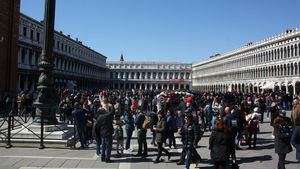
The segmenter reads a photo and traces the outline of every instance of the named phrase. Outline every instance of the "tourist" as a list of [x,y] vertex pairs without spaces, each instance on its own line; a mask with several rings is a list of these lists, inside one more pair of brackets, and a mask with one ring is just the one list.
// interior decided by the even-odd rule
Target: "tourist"
[[169,160],[171,156],[170,152],[169,152],[163,147],[163,143],[165,142],[167,131],[168,131],[166,121],[164,115],[165,114],[161,111],[159,111],[158,114],[158,121],[156,125],[156,126],[153,127],[153,129],[156,133],[157,150],[158,152],[157,156],[154,162],[155,163],[159,163],[160,161],[160,156],[161,158],[162,151],[165,152],[168,157],[168,161]]
[[285,169],[285,162],[286,154],[291,152],[292,150],[291,144],[292,128],[292,123],[290,118],[286,117],[286,113],[284,110],[280,110],[282,111],[279,111],[279,115],[275,118],[274,122],[274,126],[275,144],[275,153],[279,154],[278,155],[278,163],[277,168],[280,169]]
[[216,121],[216,125],[213,127],[212,132],[209,139],[209,146],[211,159],[214,165],[214,168],[217,169],[225,169],[228,162],[229,146],[228,148],[229,140],[228,135],[225,133],[222,120],[220,119]]

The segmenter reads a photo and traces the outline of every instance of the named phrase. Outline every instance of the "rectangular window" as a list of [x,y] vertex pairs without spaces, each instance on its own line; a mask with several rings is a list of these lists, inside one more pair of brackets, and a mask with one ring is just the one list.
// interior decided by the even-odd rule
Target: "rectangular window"
[[36,50],[35,57],[35,65],[38,65],[39,54]]
[[21,55],[21,63],[24,64],[25,62],[26,49],[22,48]]
[[34,37],[33,36],[34,32],[31,28],[30,33],[30,38],[32,41]]
[[32,58],[33,52],[30,48],[29,53],[29,65],[32,65]]
[[40,42],[40,33],[38,31],[36,34],[37,41]]
[[23,36],[25,36],[26,38],[27,34],[27,28],[25,27],[23,27]]
[[58,40],[57,43],[57,49],[59,49],[59,45],[60,45]]

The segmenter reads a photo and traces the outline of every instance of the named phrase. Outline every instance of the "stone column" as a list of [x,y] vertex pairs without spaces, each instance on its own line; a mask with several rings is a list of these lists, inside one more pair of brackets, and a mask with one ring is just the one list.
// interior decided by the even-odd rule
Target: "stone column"
[[134,79],[137,79],[137,72],[134,72]]

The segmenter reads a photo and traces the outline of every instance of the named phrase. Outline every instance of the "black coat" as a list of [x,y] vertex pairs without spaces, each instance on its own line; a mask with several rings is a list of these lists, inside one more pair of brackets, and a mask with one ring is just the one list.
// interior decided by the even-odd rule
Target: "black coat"
[[156,135],[156,142],[159,143],[163,143],[165,141],[166,137],[167,126],[166,122],[164,118],[163,118],[159,120],[156,125],[156,131],[155,129]]
[[114,133],[113,122],[113,118],[114,114],[113,112],[109,112],[105,111],[106,112],[102,112],[98,117],[96,123],[96,136],[99,137],[99,136],[103,138],[104,137],[112,137],[113,133]]
[[193,123],[188,124],[190,125],[184,125],[181,130],[182,140],[184,146],[189,147],[194,146],[192,145],[197,145],[198,140],[200,132],[199,134],[199,132]]
[[284,134],[280,132],[279,126],[283,123],[290,123],[288,124],[292,125],[290,118],[278,116],[274,121],[274,127],[275,145],[275,153],[280,154],[284,154],[288,153],[292,151],[291,142],[290,144],[291,138],[286,138]]
[[229,143],[229,139],[225,133],[223,128],[215,128],[217,129],[213,129],[209,141],[209,148],[211,151],[210,156],[211,154],[211,160],[214,162],[222,162],[227,161],[227,159],[229,151],[228,147]]

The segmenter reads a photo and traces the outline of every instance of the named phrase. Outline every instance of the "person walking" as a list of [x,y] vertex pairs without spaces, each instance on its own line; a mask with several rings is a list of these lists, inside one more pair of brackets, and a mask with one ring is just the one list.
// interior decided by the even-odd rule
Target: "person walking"
[[155,163],[159,163],[160,161],[160,156],[161,158],[162,151],[165,152],[168,157],[168,160],[170,160],[171,155],[163,146],[164,141],[165,143],[166,136],[167,126],[165,118],[163,113],[161,111],[159,112],[158,113],[158,121],[156,125],[156,126],[153,127],[154,132],[156,132],[156,136],[157,148],[158,153],[156,158],[154,162]]
[[275,153],[279,154],[278,155],[278,163],[277,168],[280,169],[285,169],[285,162],[286,154],[291,152],[292,150],[291,144],[292,128],[292,123],[290,118],[286,117],[286,113],[285,110],[281,110],[280,112],[279,110],[279,115],[275,118],[274,122],[274,126],[275,144]]
[[228,144],[230,144],[229,141],[229,139],[226,133],[225,133],[222,120],[221,121],[220,119],[216,121],[216,124],[212,131],[211,135],[209,139],[209,146],[211,159],[214,164],[214,168],[217,169],[225,169],[228,162],[229,149]]
[[260,114],[258,112],[258,108],[256,107],[250,115],[249,113],[246,117],[247,124],[246,125],[247,137],[248,149],[251,149],[252,147],[252,135],[253,137],[253,148],[256,148],[257,134],[259,131],[259,124]]
[[180,133],[182,137],[183,148],[183,152],[182,153],[181,158],[177,163],[179,166],[184,160],[185,168],[188,169],[189,169],[192,159],[193,154],[197,161],[196,163],[201,160],[201,158],[197,152],[196,149],[198,134],[199,134],[197,130],[195,128],[193,122],[193,115],[189,113],[188,112],[185,116],[184,121],[185,123],[183,127],[181,128]]

